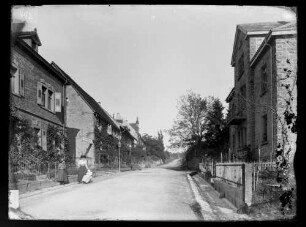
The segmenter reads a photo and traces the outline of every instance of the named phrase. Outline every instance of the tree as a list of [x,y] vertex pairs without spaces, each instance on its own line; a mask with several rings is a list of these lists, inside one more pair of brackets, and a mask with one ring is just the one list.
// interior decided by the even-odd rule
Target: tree
[[219,148],[224,145],[224,144],[227,140],[226,126],[226,122],[224,118],[223,112],[224,108],[219,98],[211,97],[209,97],[209,101],[208,104],[209,104],[207,116],[208,121],[207,126],[207,130],[204,137],[205,138],[205,142],[209,148]]
[[153,160],[157,160],[162,159],[164,163],[166,159],[166,157],[163,142],[163,136],[161,132],[158,132],[158,136],[157,138],[150,135],[146,134],[142,137],[143,139],[147,149],[146,148],[147,156],[148,156]]
[[174,122],[173,127],[169,131],[171,147],[174,148],[185,148],[193,144],[200,144],[200,143],[204,137],[204,133],[206,129],[208,121],[207,115],[208,111],[207,103],[207,99],[203,99],[200,95],[190,91],[185,95],[181,96],[178,102],[178,114]]

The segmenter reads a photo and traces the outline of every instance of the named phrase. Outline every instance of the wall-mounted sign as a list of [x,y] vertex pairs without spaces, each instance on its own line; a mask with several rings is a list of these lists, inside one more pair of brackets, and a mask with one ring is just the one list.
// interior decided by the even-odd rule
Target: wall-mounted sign
[[87,142],[91,144],[93,143],[92,139],[87,139],[89,138],[82,137],[82,141],[83,141]]

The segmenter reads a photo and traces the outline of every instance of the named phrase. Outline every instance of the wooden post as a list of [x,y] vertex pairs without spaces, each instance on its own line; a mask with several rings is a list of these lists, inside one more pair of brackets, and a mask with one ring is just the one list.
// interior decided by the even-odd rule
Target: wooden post
[[245,188],[246,190],[245,183],[245,164],[243,163],[241,167],[242,169],[242,200],[244,204],[245,202]]
[[49,170],[50,169],[49,162],[48,162],[47,175],[48,176],[51,178],[51,176]]

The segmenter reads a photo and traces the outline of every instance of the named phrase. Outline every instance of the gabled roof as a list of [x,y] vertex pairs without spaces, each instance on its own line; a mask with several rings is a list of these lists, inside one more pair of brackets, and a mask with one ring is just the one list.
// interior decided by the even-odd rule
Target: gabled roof
[[296,21],[295,21],[288,23],[281,26],[276,27],[270,30],[272,30],[272,32],[277,31],[283,31],[296,30],[297,26],[296,28]]
[[50,64],[63,75],[67,80],[76,90],[80,95],[93,110],[93,111],[110,124],[118,130],[120,129],[120,125],[112,118],[110,114],[99,105],[89,94],[85,91],[68,75],[56,64],[53,62]]
[[130,123],[131,127],[133,127],[134,130],[136,130],[137,124],[138,123]]
[[251,34],[251,32],[255,32],[268,31],[272,29],[273,28],[278,27],[284,24],[288,23],[289,22],[280,21],[278,22],[267,22],[253,23],[241,24],[237,25],[237,28],[241,29],[245,34]]
[[271,29],[256,52],[253,57],[250,61],[250,66],[252,67],[255,63],[265,48],[267,44],[272,36],[283,35],[292,35],[296,34],[296,22],[294,21],[278,27]]
[[136,132],[132,126],[131,128],[131,125],[126,121],[124,121],[123,126],[126,126],[128,129],[129,134],[136,140],[138,141],[138,137]]
[[277,21],[279,22],[268,22],[252,23],[240,24],[236,26],[236,30],[234,43],[232,56],[231,61],[231,65],[234,66],[235,62],[235,58],[236,54],[238,37],[239,37],[239,33],[243,33],[245,35],[245,39],[247,36],[254,35],[264,35],[268,34],[269,31],[274,28],[285,25],[286,24],[290,22],[281,21]]
[[55,68],[51,66],[49,62],[46,61],[43,57],[27,44],[26,45],[25,41],[20,38],[19,35],[18,36],[15,40],[14,45],[18,46],[20,48],[44,67],[51,72],[54,76],[62,81],[66,81],[65,77],[63,77],[61,73],[58,72]]

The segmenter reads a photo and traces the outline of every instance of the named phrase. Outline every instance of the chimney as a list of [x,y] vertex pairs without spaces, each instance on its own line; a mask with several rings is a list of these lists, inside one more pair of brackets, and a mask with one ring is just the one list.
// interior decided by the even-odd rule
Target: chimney
[[38,52],[38,46],[41,46],[41,43],[37,33],[37,29],[35,28],[34,27],[34,31],[22,31],[18,36],[34,50],[37,52]]
[[123,123],[123,119],[119,113],[117,113],[116,118],[115,117],[116,121],[118,121],[119,123]]

